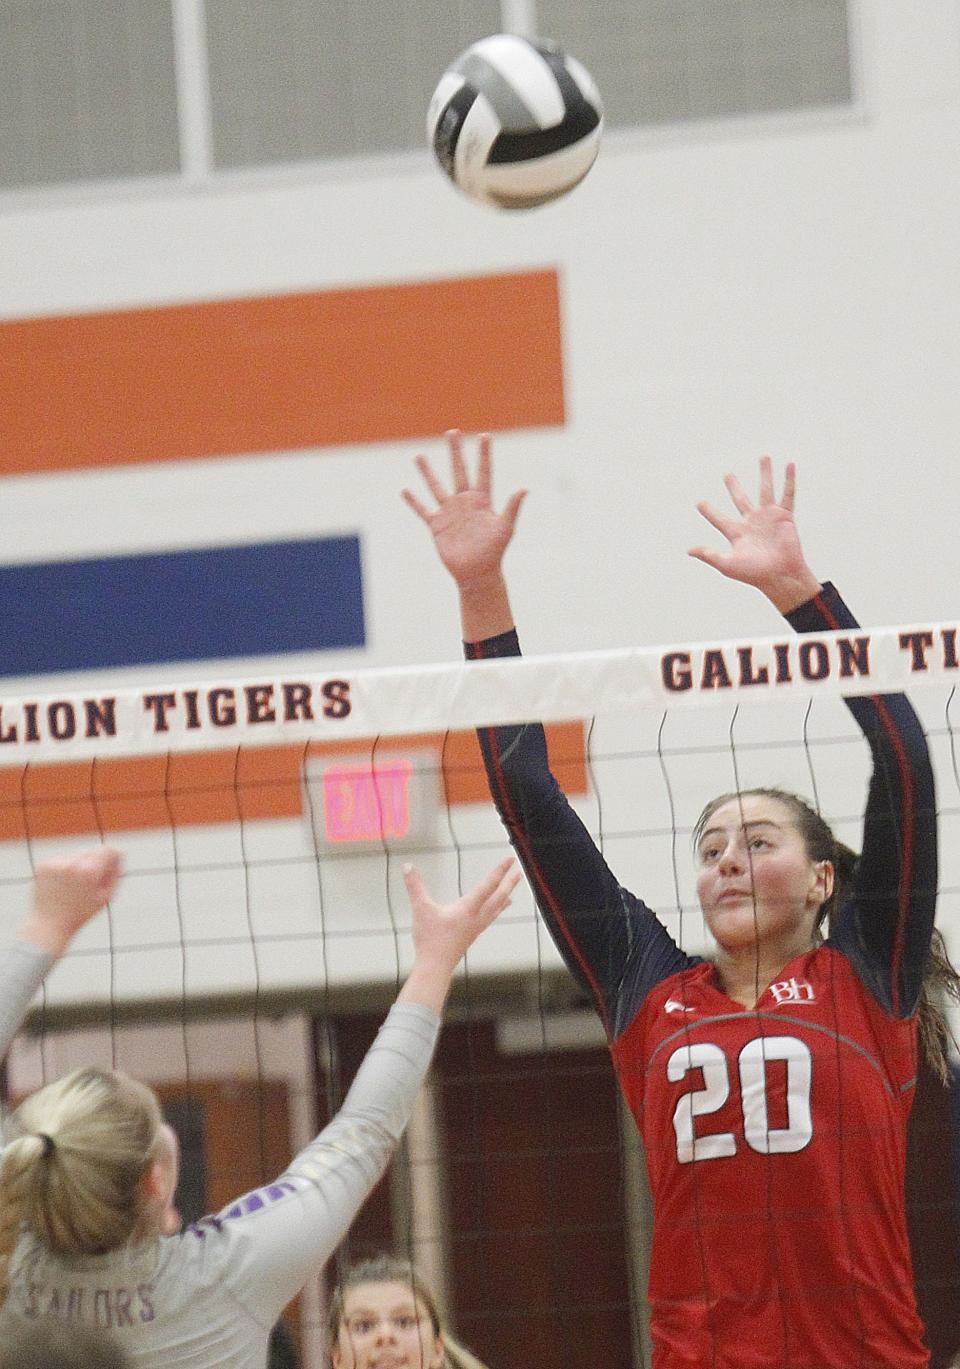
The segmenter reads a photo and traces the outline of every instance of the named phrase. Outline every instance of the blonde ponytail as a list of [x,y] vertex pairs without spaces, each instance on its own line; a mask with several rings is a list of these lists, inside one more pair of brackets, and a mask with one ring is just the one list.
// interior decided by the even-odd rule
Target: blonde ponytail
[[0,1303],[8,1295],[11,1262],[23,1224],[50,1250],[58,1255],[73,1256],[103,1253],[123,1245],[137,1230],[143,1211],[140,1181],[148,1165],[159,1154],[162,1117],[155,1095],[143,1085],[120,1074],[85,1067],[34,1093],[14,1112],[0,1170]]
[[442,1369],[487,1369],[487,1366],[468,1350],[453,1339],[447,1332],[443,1332],[444,1342],[444,1357]]
[[24,1136],[10,1142],[3,1151],[3,1159],[0,1168],[0,1306],[5,1299],[8,1291],[10,1262],[19,1236],[21,1226],[33,1204],[33,1192],[39,1180],[39,1171],[47,1149],[43,1140],[38,1136]]

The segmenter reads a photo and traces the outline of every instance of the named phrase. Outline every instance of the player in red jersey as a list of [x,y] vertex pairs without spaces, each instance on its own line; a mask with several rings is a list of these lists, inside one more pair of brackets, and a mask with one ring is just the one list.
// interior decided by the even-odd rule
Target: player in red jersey
[[[906,1126],[916,1076],[918,1011],[931,952],[937,876],[935,792],[926,742],[915,712],[902,694],[848,699],[874,759],[859,860],[840,846],[815,811],[793,795],[766,789],[725,796],[707,806],[695,832],[698,894],[718,951],[712,962],[683,953],[642,900],[621,887],[551,775],[540,725],[483,729],[480,735],[491,791],[551,931],[570,969],[591,994],[604,1022],[621,1084],[644,1138],[656,1212],[649,1288],[655,1369],[909,1369],[929,1362],[914,1298],[904,1205]],[[441,560],[458,583],[466,654],[473,659],[520,654],[501,565],[525,493],[519,490],[497,514],[490,503],[490,440],[481,437],[477,479],[469,478],[458,433],[450,433],[453,489],[448,492],[423,456],[417,462],[437,505],[431,509],[409,490],[403,496],[430,528]],[[756,505],[733,476],[726,481],[738,515],[728,518],[701,503],[700,512],[729,542],[726,551],[697,548],[690,553],[725,575],[760,589],[800,633],[857,626],[833,586],[820,583],[805,562],[793,517],[794,470],[788,466],[784,494],[776,499],[770,462],[764,457]]]

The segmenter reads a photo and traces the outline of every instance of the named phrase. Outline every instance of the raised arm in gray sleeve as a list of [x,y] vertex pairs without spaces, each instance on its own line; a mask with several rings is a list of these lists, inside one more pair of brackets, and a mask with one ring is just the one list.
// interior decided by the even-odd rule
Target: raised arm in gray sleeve
[[54,957],[25,941],[16,941],[0,954],[0,1059],[5,1055],[22,1023],[32,1000],[54,962]]
[[[53,964],[54,957],[27,942],[17,941],[0,953],[0,1060],[5,1056],[25,1017],[31,1001]],[[3,1141],[3,1115],[0,1109],[0,1145]]]
[[181,1238],[204,1237],[204,1228],[213,1223],[218,1233],[206,1232],[209,1239],[226,1241],[220,1276],[234,1297],[261,1325],[271,1325],[281,1310],[333,1253],[383,1172],[403,1132],[432,1059],[440,1021],[431,1010],[413,1003],[395,1004],[364,1059],[339,1113],[273,1184],[249,1194]]

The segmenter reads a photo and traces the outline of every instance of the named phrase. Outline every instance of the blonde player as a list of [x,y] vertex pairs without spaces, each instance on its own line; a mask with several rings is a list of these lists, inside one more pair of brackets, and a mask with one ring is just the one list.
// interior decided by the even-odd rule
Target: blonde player
[[385,1254],[353,1265],[335,1290],[328,1307],[328,1341],[333,1369],[450,1369],[486,1369],[485,1365],[454,1339],[441,1320],[436,1300],[422,1275],[407,1260]]
[[[470,892],[447,906],[434,903],[412,866],[404,872],[413,915],[414,965],[336,1117],[275,1181],[182,1232],[172,1203],[178,1176],[177,1145],[151,1089],[120,1073],[84,1068],[38,1091],[16,1109],[0,1159],[0,1344],[27,1326],[54,1319],[110,1331],[132,1365],[160,1369],[264,1369],[269,1333],[281,1310],[331,1254],[385,1168],[400,1138],[429,1065],[452,975],[468,947],[507,905],[520,876],[508,857]],[[36,870],[32,911],[0,961],[0,1056],[6,1051],[37,988],[73,937],[110,898],[122,873],[119,853],[102,847],[75,858],[46,863]]]

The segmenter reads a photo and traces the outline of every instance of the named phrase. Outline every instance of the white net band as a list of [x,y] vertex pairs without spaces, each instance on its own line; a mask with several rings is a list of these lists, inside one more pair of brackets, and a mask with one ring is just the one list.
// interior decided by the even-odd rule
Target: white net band
[[0,766],[40,760],[113,756],[315,740],[332,741],[521,722],[533,718],[547,722],[652,709],[698,708],[812,697],[827,698],[908,690],[927,682],[954,682],[960,675],[956,625],[937,624],[712,643],[333,673],[327,677],[283,676],[216,680],[115,691],[96,690],[0,699]]
[[[685,950],[703,950],[703,930],[694,883],[690,836],[704,802],[717,794],[771,784],[802,794],[820,808],[840,838],[858,849],[871,757],[842,696],[907,690],[926,731],[937,777],[942,849],[940,907],[945,929],[960,898],[958,730],[952,719],[958,663],[955,626],[921,625],[658,648],[336,673],[179,683],[112,692],[95,689],[0,701],[0,930],[13,931],[26,904],[33,867],[47,855],[105,840],[122,848],[127,872],[111,918],[91,928],[49,979],[48,1003],[209,1001],[220,996],[294,995],[397,982],[410,963],[409,914],[401,867],[412,859],[440,899],[472,886],[509,848],[488,787],[474,729],[538,719],[547,723],[550,766],[621,885],[643,896]],[[523,886],[508,913],[470,950],[468,972],[493,976],[559,973],[560,960]]]

